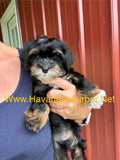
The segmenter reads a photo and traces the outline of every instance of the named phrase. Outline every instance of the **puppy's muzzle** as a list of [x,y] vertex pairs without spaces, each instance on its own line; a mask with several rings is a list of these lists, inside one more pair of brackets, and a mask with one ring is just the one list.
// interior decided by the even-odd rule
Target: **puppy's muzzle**
[[36,65],[40,68],[41,68],[41,69],[43,73],[47,73],[50,68],[51,67],[49,67],[46,65],[42,66],[39,64]]

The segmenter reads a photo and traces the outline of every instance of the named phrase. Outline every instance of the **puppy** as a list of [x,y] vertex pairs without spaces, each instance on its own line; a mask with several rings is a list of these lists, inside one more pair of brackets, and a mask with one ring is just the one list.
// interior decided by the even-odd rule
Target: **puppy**
[[80,126],[73,120],[66,119],[54,113],[50,112],[50,108],[49,103],[45,102],[38,102],[38,98],[41,97],[43,98],[46,97],[47,92],[53,88],[58,88],[57,86],[45,84],[41,83],[41,81],[48,81],[53,79],[56,77],[61,77],[69,81],[75,85],[78,92],[78,95],[82,97],[86,96],[91,97],[95,96],[101,91],[97,87],[91,84],[85,79],[83,75],[73,71],[70,67],[74,60],[74,56],[65,43],[57,38],[52,38],[50,39],[46,36],[41,36],[33,41],[28,42],[22,50],[22,54],[20,58],[26,70],[30,72],[32,77],[33,89],[33,96],[35,96],[36,101],[34,101],[25,113],[25,124],[28,129],[37,132],[43,128],[49,118],[51,126],[53,138],[55,156],[57,160],[69,160],[67,153],[68,149],[70,151],[73,160],[86,160],[85,156],[84,151],[86,144],[84,140],[82,140],[80,133]]

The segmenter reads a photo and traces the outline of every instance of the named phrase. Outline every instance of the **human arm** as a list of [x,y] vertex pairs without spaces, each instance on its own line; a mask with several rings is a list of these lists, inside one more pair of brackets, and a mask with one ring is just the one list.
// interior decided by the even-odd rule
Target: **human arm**
[[18,84],[20,76],[20,63],[18,51],[17,49],[9,46],[1,42],[0,43],[0,72],[1,70],[0,75],[0,92],[1,90],[0,95],[0,102],[3,102],[5,99],[5,95],[6,97],[11,95],[15,90]]
[[0,60],[9,60],[10,59],[18,56],[18,50],[17,49],[12,47],[5,44],[0,41]]

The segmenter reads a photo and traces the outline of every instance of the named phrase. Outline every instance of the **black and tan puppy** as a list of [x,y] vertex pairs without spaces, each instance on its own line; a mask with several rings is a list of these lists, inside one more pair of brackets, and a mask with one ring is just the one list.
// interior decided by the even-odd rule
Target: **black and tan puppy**
[[35,131],[39,131],[46,123],[48,119],[50,120],[53,138],[55,154],[57,160],[69,160],[67,153],[68,150],[71,151],[72,159],[75,160],[85,160],[84,152],[85,144],[80,135],[80,125],[73,121],[74,120],[65,119],[58,115],[54,113],[50,112],[50,108],[49,103],[45,102],[37,102],[38,97],[46,97],[47,92],[51,89],[58,87],[56,86],[41,83],[41,81],[48,81],[53,79],[56,77],[62,77],[75,85],[79,95],[82,96],[88,95],[86,96],[92,97],[96,95],[99,91],[96,87],[88,82],[84,77],[84,76],[71,70],[70,67],[74,61],[74,57],[73,55],[65,43],[57,38],[50,39],[46,36],[40,36],[39,38],[33,41],[28,42],[22,51],[21,60],[24,65],[25,69],[31,73],[33,85],[33,95],[37,99],[31,105],[28,109],[25,114],[25,121],[26,127],[30,130]]

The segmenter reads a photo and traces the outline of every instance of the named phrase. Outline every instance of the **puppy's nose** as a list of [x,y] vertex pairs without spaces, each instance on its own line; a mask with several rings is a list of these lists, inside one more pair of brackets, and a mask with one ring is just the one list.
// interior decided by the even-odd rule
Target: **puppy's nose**
[[43,67],[42,71],[45,73],[49,72],[48,71],[48,69],[44,69]]
[[42,71],[45,73],[47,73],[49,69],[50,68],[46,65],[42,66]]

